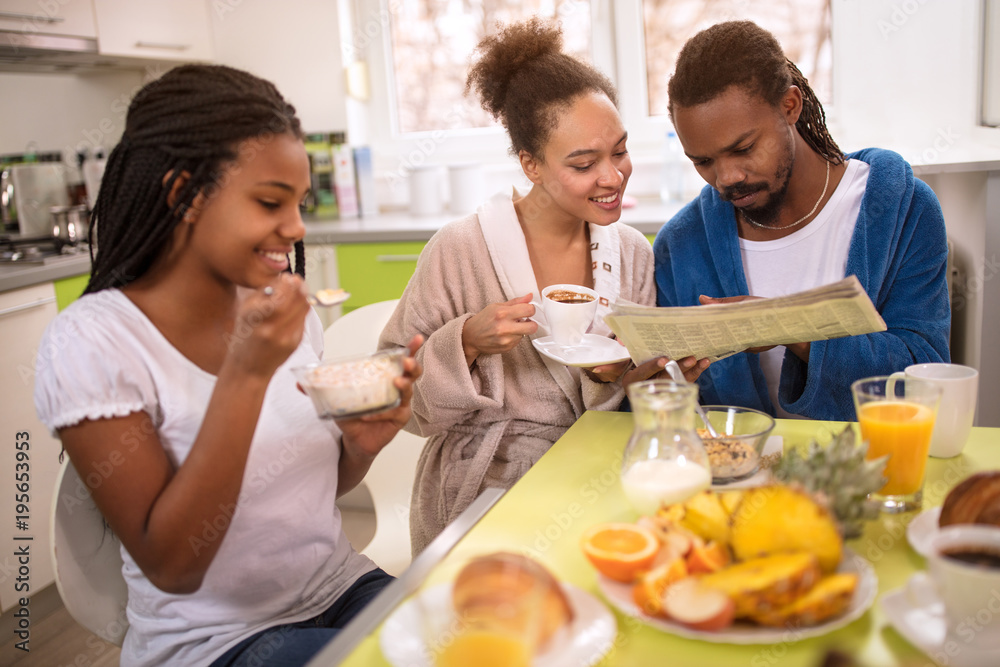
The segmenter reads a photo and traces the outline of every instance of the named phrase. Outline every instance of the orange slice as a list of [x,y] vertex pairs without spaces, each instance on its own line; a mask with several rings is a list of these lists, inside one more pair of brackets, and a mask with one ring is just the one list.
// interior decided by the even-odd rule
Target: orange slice
[[614,580],[629,583],[635,580],[639,573],[650,568],[660,547],[659,540],[650,529],[635,524],[621,523],[607,523],[595,526],[587,530],[581,538],[581,548],[588,559],[600,573]]

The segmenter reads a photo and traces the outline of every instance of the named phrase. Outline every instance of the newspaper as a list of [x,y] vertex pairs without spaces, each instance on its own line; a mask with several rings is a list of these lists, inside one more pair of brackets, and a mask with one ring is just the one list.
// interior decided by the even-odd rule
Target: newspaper
[[838,282],[786,296],[730,303],[684,307],[648,307],[620,299],[605,320],[617,337],[626,347],[634,362],[640,363],[662,355],[676,360],[689,356],[715,361],[750,348],[820,340],[885,331],[886,325],[856,277],[852,275]]

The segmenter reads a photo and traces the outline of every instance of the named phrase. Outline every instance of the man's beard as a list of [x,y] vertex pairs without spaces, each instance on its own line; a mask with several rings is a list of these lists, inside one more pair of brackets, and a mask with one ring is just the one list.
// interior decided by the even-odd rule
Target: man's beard
[[779,185],[776,191],[770,192],[766,183],[744,184],[726,188],[720,197],[726,201],[731,201],[755,192],[764,191],[770,193],[766,202],[755,207],[745,207],[740,209],[755,222],[761,225],[770,226],[775,224],[786,199],[794,159],[790,152],[785,155],[785,160],[779,165],[776,175],[775,180]]

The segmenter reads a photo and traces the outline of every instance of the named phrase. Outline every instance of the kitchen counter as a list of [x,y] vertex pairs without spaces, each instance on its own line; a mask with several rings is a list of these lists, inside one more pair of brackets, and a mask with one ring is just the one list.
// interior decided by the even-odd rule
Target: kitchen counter
[[[439,229],[446,224],[463,216],[448,212],[431,216],[412,216],[406,211],[385,212],[372,218],[326,220],[305,219],[307,229],[305,240],[306,244],[321,244],[426,241]],[[661,202],[657,200],[643,200],[636,206],[624,209],[620,221],[636,228],[644,234],[655,234],[663,224],[679,210],[684,202]]]
[[89,273],[90,263],[89,253],[82,252],[74,255],[55,256],[47,259],[42,263],[0,263],[0,292],[3,292]]
[[[449,213],[433,216],[415,217],[404,211],[384,213],[371,218],[345,219],[329,219],[307,218],[305,242],[310,245],[410,241],[427,241],[440,227],[462,216]],[[49,258],[45,263],[23,264],[0,264],[0,293],[32,285],[84,274],[90,270],[89,254],[84,252],[76,255]],[[662,203],[657,200],[643,202],[624,211],[621,220],[645,234],[654,234],[681,206],[681,202]]]

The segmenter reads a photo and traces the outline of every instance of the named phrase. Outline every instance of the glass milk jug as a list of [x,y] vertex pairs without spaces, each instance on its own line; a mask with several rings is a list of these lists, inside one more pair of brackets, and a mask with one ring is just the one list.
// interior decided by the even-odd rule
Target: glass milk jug
[[627,390],[634,417],[634,430],[625,450],[621,475],[622,488],[633,507],[642,515],[654,515],[661,505],[681,502],[710,486],[712,478],[707,453],[695,429],[695,407],[698,391],[697,385],[663,380],[654,380],[631,384]]

